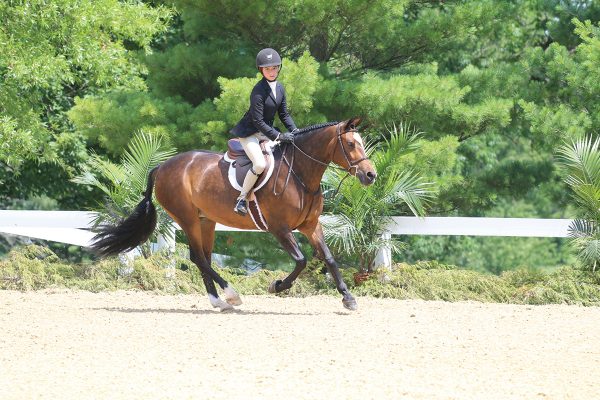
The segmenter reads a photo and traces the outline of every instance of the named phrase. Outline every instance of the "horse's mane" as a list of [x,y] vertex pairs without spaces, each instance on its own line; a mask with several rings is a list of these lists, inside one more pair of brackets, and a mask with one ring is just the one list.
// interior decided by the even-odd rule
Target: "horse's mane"
[[313,131],[323,128],[335,125],[336,125],[340,122],[327,122],[325,123],[317,124],[302,128],[295,132],[295,136],[297,136],[312,132]]

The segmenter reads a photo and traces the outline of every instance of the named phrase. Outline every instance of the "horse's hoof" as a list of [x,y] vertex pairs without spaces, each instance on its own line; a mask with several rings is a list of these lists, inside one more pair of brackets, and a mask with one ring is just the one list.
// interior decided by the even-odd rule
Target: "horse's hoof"
[[242,300],[238,297],[239,298],[226,298],[226,302],[231,305],[234,306],[239,306],[242,304]]
[[225,299],[227,303],[233,306],[238,306],[242,304],[242,300],[238,294],[234,289],[229,286],[226,286],[224,290]]
[[274,293],[278,293],[277,288],[277,286],[283,281],[279,280],[275,280],[269,285],[268,292],[274,294]]
[[232,305],[227,303],[220,299],[209,294],[209,298],[210,302],[214,309],[215,308],[219,308],[221,312],[224,312],[234,310],[233,306]]
[[351,298],[352,299],[343,299],[342,302],[345,308],[349,310],[353,311],[357,310],[357,303],[355,299]]
[[230,312],[235,310],[235,308],[231,305],[227,303],[224,304],[227,304],[221,307],[220,308],[220,312]]

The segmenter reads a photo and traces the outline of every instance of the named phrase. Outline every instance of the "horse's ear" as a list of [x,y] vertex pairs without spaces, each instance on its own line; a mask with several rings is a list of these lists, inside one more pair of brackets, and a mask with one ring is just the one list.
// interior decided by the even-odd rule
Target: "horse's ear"
[[344,127],[344,131],[353,130],[351,129],[356,129],[361,122],[362,120],[362,118],[358,117],[354,117],[347,121]]

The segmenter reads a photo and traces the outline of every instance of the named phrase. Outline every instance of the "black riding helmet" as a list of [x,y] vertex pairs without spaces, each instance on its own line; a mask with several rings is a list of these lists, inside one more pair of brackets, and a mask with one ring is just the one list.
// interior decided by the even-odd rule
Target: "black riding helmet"
[[260,51],[257,55],[256,59],[256,63],[257,69],[264,67],[268,67],[272,66],[281,65],[282,63],[281,59],[278,53],[273,49],[269,48],[265,48]]

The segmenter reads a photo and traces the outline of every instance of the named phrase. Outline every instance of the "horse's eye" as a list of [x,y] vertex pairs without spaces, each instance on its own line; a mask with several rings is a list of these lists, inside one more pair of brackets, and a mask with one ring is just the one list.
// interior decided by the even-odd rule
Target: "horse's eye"
[[354,141],[348,141],[347,143],[349,147],[354,148],[355,146],[355,145]]

